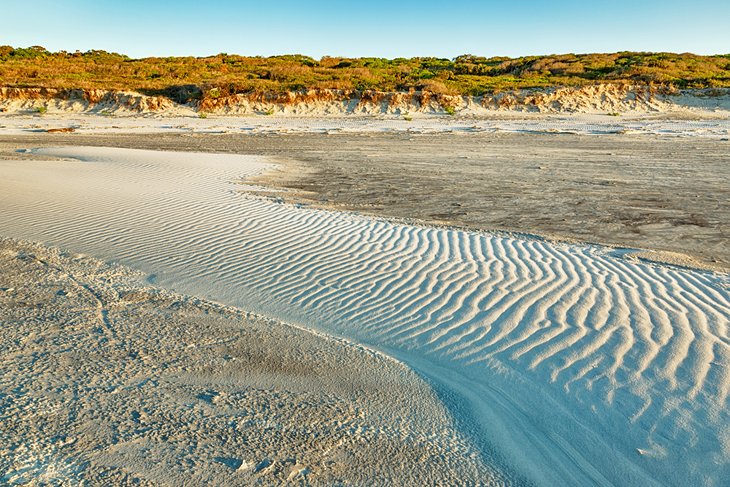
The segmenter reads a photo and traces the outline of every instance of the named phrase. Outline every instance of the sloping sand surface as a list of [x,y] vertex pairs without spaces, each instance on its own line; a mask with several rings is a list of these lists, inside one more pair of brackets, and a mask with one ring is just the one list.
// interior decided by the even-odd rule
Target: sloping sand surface
[[0,320],[2,324],[0,378],[0,485],[364,485],[509,484],[511,479],[484,465],[473,447],[455,432],[453,421],[430,388],[408,368],[377,353],[234,309],[157,289],[141,282],[142,275],[125,268],[35,245],[0,239]]
[[449,404],[482,445],[487,459],[493,450],[536,483],[544,485],[719,485],[730,476],[730,417],[727,404],[730,387],[730,296],[727,276],[639,263],[622,258],[621,252],[594,246],[558,245],[540,241],[444,229],[410,226],[348,214],[278,204],[276,199],[239,194],[234,181],[264,170],[268,163],[261,158],[203,154],[178,154],[102,148],[63,148],[38,151],[59,161],[0,161],[0,203],[6,215],[0,222],[0,234],[44,241],[126,263],[154,274],[158,283],[354,339],[397,356],[458,398]]

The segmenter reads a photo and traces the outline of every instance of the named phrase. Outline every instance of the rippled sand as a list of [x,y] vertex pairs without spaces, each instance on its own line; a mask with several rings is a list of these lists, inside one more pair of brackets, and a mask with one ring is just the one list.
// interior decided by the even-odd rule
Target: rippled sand
[[275,194],[265,197],[241,193],[236,181],[270,168],[269,160],[257,157],[69,147],[35,152],[58,161],[3,161],[0,203],[5,210],[0,234],[41,240],[123,262],[152,274],[158,283],[355,340],[401,359],[456,399],[446,403],[478,442],[489,462],[497,467],[505,463],[539,485],[585,485],[589,483],[716,485],[729,475],[730,430],[727,403],[730,386],[730,356],[727,338],[730,310],[727,275],[685,270],[634,261],[611,249],[596,246],[557,244],[532,239],[400,224],[374,218],[282,204]]

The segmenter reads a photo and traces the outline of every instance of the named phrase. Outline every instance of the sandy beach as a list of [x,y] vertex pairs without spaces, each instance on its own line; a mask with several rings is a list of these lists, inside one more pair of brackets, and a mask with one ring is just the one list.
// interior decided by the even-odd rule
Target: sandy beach
[[[721,137],[692,138],[535,134],[364,134],[303,134],[263,136],[179,134],[93,136],[52,134],[5,136],[2,140],[0,203],[4,212],[0,235],[39,241],[138,269],[154,286],[236,307],[379,352],[355,356],[364,364],[350,371],[362,381],[381,366],[366,363],[366,357],[392,356],[414,388],[426,416],[407,420],[404,427],[419,429],[445,423],[456,448],[440,433],[417,433],[424,438],[439,437],[429,448],[446,463],[474,451],[470,464],[422,472],[426,483],[458,478],[465,483],[528,485],[720,485],[730,472],[728,429],[730,295],[726,267],[727,190],[726,143]],[[313,481],[333,482],[320,457],[301,464],[278,460],[275,479],[293,480],[306,469]],[[385,414],[402,414],[395,397],[386,392],[384,402],[366,406],[386,423],[401,424]],[[677,252],[670,266],[646,261],[647,255],[624,247]],[[254,457],[219,453],[239,466],[271,458],[258,449]],[[276,388],[298,388],[303,383],[275,377]],[[328,340],[297,331],[317,349]],[[154,476],[130,459],[135,475],[154,480]],[[566,190],[588,184],[600,186],[577,195]],[[686,162],[693,150],[702,154],[700,167]],[[570,198],[582,199],[581,210],[565,209]],[[308,353],[329,365],[343,354],[333,350],[331,359]],[[363,480],[344,466],[342,475],[359,484]],[[374,454],[365,449],[361,461],[372,468]],[[153,312],[159,305],[151,303],[139,312]],[[645,221],[622,213],[634,209]],[[199,406],[217,409],[212,398]],[[520,232],[557,236],[538,238]],[[423,483],[400,476],[408,484]],[[138,444],[129,455],[140,455]]]
[[[527,118],[503,117],[481,123],[504,126],[498,131],[474,131],[467,120],[430,119],[423,122],[368,119],[233,119],[211,120],[127,119],[91,118],[11,117],[4,119],[5,129],[0,137],[0,152],[3,158],[33,157],[15,152],[30,147],[84,145],[163,150],[261,155],[271,158],[279,167],[259,177],[258,184],[283,190],[276,196],[286,201],[335,210],[346,210],[425,223],[479,230],[527,233],[554,240],[598,243],[627,248],[652,250],[644,257],[696,268],[730,270],[729,236],[730,220],[730,179],[728,155],[730,128],[722,118],[709,130],[700,123],[654,116],[637,121],[577,116],[560,118],[545,116]],[[44,133],[45,128],[33,128],[40,123],[44,127],[82,126],[74,133]],[[621,133],[633,126],[636,133]]]
[[0,42],[0,486],[75,487],[319,486],[328,487],[730,487],[730,52],[730,1],[710,0],[689,7],[660,1],[620,2],[281,2],[30,2],[4,1]]

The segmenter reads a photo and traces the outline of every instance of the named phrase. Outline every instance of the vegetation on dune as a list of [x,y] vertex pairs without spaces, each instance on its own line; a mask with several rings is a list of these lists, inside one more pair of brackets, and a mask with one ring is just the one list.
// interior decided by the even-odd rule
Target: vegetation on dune
[[427,57],[404,59],[325,57],[319,60],[300,55],[287,55],[268,57],[247,57],[223,53],[205,58],[175,57],[133,59],[123,55],[95,50],[82,53],[50,52],[42,47],[18,48],[0,45],[0,85],[8,87],[34,87],[72,89],[98,89],[134,91],[150,95],[162,95],[181,103],[203,98],[214,99],[238,93],[279,93],[308,89],[325,89],[393,91],[426,91],[439,94],[479,95],[515,89],[560,86],[581,86],[603,82],[671,85],[678,88],[730,87],[730,55],[703,56],[691,54],[621,52],[609,54],[574,54],[535,56],[516,58],[463,55],[451,60]]

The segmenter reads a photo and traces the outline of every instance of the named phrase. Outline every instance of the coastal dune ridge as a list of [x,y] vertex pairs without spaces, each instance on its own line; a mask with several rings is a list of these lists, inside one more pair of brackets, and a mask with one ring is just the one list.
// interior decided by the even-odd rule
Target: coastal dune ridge
[[253,311],[359,342],[399,359],[459,400],[447,405],[496,469],[512,469],[536,485],[719,485],[730,476],[730,419],[727,404],[730,387],[730,283],[727,274],[682,269],[627,259],[630,249],[552,243],[538,239],[402,224],[371,217],[284,204],[274,194],[249,194],[238,182],[273,167],[265,157],[213,154],[173,153],[112,148],[68,147],[34,150],[34,160],[1,161],[0,204],[4,210],[0,234],[50,243],[153,273],[156,284]]
[[20,87],[0,87],[0,110],[9,114],[46,113],[89,114],[138,116],[142,115],[173,116],[225,115],[230,116],[253,115],[299,116],[314,117],[381,115],[417,116],[438,115],[487,116],[503,113],[532,113],[555,114],[580,113],[596,114],[643,113],[669,113],[702,116],[727,115],[730,110],[730,88],[687,89],[683,90],[639,84],[598,83],[586,86],[559,86],[540,88],[525,88],[475,96],[434,92],[423,90],[407,92],[368,90],[310,88],[284,92],[249,92],[179,103],[167,97],[146,95],[138,92],[97,89],[71,89]]
[[0,108],[12,113],[36,110],[51,110],[113,114],[245,114],[326,116],[376,114],[485,114],[502,111],[561,113],[592,112],[730,111],[730,67],[727,54],[701,55],[690,53],[653,52],[573,53],[514,57],[462,54],[451,59],[432,57],[322,57],[317,59],[304,55],[245,56],[223,53],[201,57],[160,57],[132,58],[123,54],[94,49],[84,52],[52,52],[41,46],[19,47],[0,46],[3,81],[0,85]]

